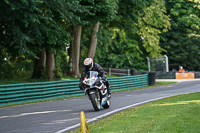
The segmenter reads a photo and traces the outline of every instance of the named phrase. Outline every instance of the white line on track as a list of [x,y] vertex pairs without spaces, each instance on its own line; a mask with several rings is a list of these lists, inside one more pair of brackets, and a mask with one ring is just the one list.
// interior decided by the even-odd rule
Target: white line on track
[[[135,106],[141,105],[146,103],[158,100],[169,97],[171,96],[164,96],[166,97],[161,97],[153,99],[152,99],[145,101],[137,103],[127,106],[121,108],[111,111],[99,116],[95,117],[91,119],[87,120],[87,123],[90,123],[104,117],[106,117],[110,115],[121,111],[124,110],[131,108]],[[80,123],[76,124],[72,126],[66,128],[58,131],[54,133],[61,133],[69,131],[72,129],[80,127]]]

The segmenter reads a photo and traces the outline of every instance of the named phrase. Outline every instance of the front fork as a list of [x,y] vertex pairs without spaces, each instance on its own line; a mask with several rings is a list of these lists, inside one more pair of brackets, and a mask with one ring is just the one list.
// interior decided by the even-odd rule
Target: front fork
[[99,92],[98,88],[93,88],[95,89],[85,89],[85,93],[89,99],[90,100],[91,100],[89,95],[95,93],[99,94],[98,95],[97,97],[99,102],[99,99],[101,102],[101,97],[100,99],[101,95],[101,92]]

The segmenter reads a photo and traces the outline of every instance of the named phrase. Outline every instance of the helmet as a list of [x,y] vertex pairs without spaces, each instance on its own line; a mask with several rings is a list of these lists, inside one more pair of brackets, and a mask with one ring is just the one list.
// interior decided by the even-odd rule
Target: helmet
[[93,68],[93,59],[91,58],[86,58],[84,61],[84,66],[90,70]]

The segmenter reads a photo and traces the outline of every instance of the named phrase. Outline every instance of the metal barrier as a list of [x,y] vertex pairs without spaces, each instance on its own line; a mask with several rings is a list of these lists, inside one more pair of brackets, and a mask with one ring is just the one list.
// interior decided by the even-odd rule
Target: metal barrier
[[66,81],[58,81],[44,82],[30,83],[18,84],[4,85],[0,85],[0,105],[13,104],[19,103],[36,101],[41,100],[45,100],[70,96],[82,95],[85,93],[79,89],[78,88],[79,81],[77,80],[70,80]]
[[176,77],[175,76],[175,72],[155,72],[156,74],[156,79],[175,79]]
[[[23,103],[37,101],[53,99],[73,96],[84,95],[83,91],[79,89],[79,80],[69,80],[65,81],[58,81],[44,82],[30,83],[16,84],[4,85],[0,85],[0,105],[6,105],[19,103]],[[110,87],[112,91],[116,91],[129,89],[141,87],[146,86],[148,86],[149,83],[148,78],[148,74],[145,74],[141,75],[117,77],[107,78],[110,83]]]
[[195,74],[195,78],[200,78],[200,72],[194,72]]
[[125,90],[135,88],[147,86],[149,85],[148,74],[144,74],[140,75],[128,76],[118,77],[108,78],[108,80],[110,83],[111,84],[110,87],[112,91]]

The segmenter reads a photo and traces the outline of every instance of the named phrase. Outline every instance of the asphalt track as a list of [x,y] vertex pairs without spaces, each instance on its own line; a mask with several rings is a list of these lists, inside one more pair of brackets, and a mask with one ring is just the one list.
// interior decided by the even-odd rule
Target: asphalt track
[[200,80],[194,80],[190,81],[186,80],[180,80],[182,81],[175,80],[179,83],[164,86],[156,87],[140,90],[131,91],[125,92],[113,93],[111,101],[113,103],[109,109],[102,109],[98,112],[94,111],[90,102],[87,97],[70,98],[70,99],[47,102],[37,103],[17,106],[13,107],[1,108],[0,111],[0,133],[58,133],[62,133],[67,132],[75,128],[80,127],[80,112],[84,111],[86,118],[88,123],[95,121],[100,118],[106,117],[126,109],[130,108],[153,101],[176,95],[192,93],[196,92],[200,92]]

